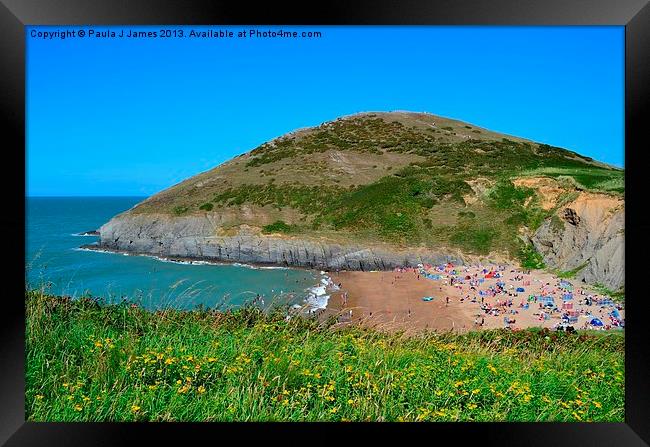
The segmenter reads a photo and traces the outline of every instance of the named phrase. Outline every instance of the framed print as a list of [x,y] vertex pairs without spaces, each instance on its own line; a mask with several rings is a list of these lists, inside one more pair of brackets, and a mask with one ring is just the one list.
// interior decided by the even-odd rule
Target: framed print
[[[643,207],[646,135],[648,8],[644,1],[607,5],[471,2],[417,6],[320,4],[312,14],[279,6],[254,10],[219,2],[56,3],[3,2],[3,105],[12,138],[4,223],[9,239],[8,269],[23,269],[24,302],[8,293],[3,333],[2,440],[8,444],[121,442],[138,433],[150,438],[230,431],[283,434],[286,429],[306,434],[318,429],[435,436],[513,444],[644,444],[648,442],[647,328],[644,295],[648,219]],[[8,283],[18,284],[19,272],[7,271]]]

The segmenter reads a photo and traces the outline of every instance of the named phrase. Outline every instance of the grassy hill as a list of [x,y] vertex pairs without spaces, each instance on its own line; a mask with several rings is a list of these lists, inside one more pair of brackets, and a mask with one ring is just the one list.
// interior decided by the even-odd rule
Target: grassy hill
[[570,334],[533,330],[514,332],[503,330],[473,332],[462,335],[427,333],[409,338],[357,327],[332,328],[313,319],[295,318],[287,321],[281,308],[269,316],[252,307],[230,312],[170,310],[152,313],[129,304],[105,306],[90,298],[75,299],[51,297],[39,290],[26,292],[26,418],[30,421],[529,421],[624,421],[624,337],[622,333]]
[[[526,267],[539,266],[539,257],[521,241],[520,235],[529,234],[581,189],[619,195],[624,192],[623,171],[567,150],[497,133],[462,122],[422,113],[391,112],[387,113],[361,113],[293,132],[270,141],[211,170],[193,177],[154,196],[135,207],[130,213],[165,213],[178,216],[218,213],[222,222],[222,230],[235,232],[243,225],[263,233],[280,233],[333,240],[384,242],[401,246],[454,247],[471,254],[502,253],[510,257],[519,257]],[[516,179],[552,179],[561,191],[550,206],[540,205],[544,199],[534,187],[516,186]]]

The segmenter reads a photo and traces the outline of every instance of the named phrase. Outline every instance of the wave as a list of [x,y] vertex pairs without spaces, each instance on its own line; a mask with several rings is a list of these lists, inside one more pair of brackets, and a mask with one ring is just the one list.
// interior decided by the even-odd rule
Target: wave
[[308,308],[308,312],[313,312],[326,309],[329,301],[330,296],[329,291],[336,291],[340,288],[332,280],[325,271],[320,271],[321,277],[319,284],[307,289],[308,294],[305,303]]

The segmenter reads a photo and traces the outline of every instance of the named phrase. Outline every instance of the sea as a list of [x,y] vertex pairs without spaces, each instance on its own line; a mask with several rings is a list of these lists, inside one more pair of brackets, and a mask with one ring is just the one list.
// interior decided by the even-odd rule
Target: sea
[[99,298],[108,303],[127,301],[151,310],[170,308],[189,310],[199,307],[223,310],[254,304],[267,309],[275,305],[302,306],[312,311],[326,307],[328,297],[324,285],[329,281],[324,272],[271,266],[263,267],[240,264],[214,264],[177,262],[146,256],[94,251],[79,248],[83,245],[98,242],[98,236],[83,236],[79,234],[97,229],[117,214],[131,208],[146,197],[27,197],[26,202],[26,288],[45,288],[49,293],[77,298],[84,296]]

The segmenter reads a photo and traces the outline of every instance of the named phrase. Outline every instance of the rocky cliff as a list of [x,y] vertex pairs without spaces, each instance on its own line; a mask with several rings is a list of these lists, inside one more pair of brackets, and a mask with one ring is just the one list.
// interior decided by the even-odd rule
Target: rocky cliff
[[345,244],[279,235],[261,235],[243,228],[234,235],[220,235],[219,216],[208,214],[202,216],[172,217],[168,215],[136,214],[123,213],[117,216],[100,228],[100,248],[124,252],[152,254],[163,257],[174,257],[257,264],[268,264],[333,270],[337,269],[360,270],[385,270],[400,266],[415,266],[419,263],[451,263],[462,264],[466,261],[461,254],[444,252],[438,253],[421,249],[402,250],[391,247],[354,244]]
[[556,214],[544,222],[532,237],[532,243],[542,255],[548,266],[565,271],[575,271],[576,279],[590,284],[599,283],[614,291],[624,287],[625,272],[624,263],[624,204],[622,198],[600,194],[582,193],[575,200],[558,209]]

